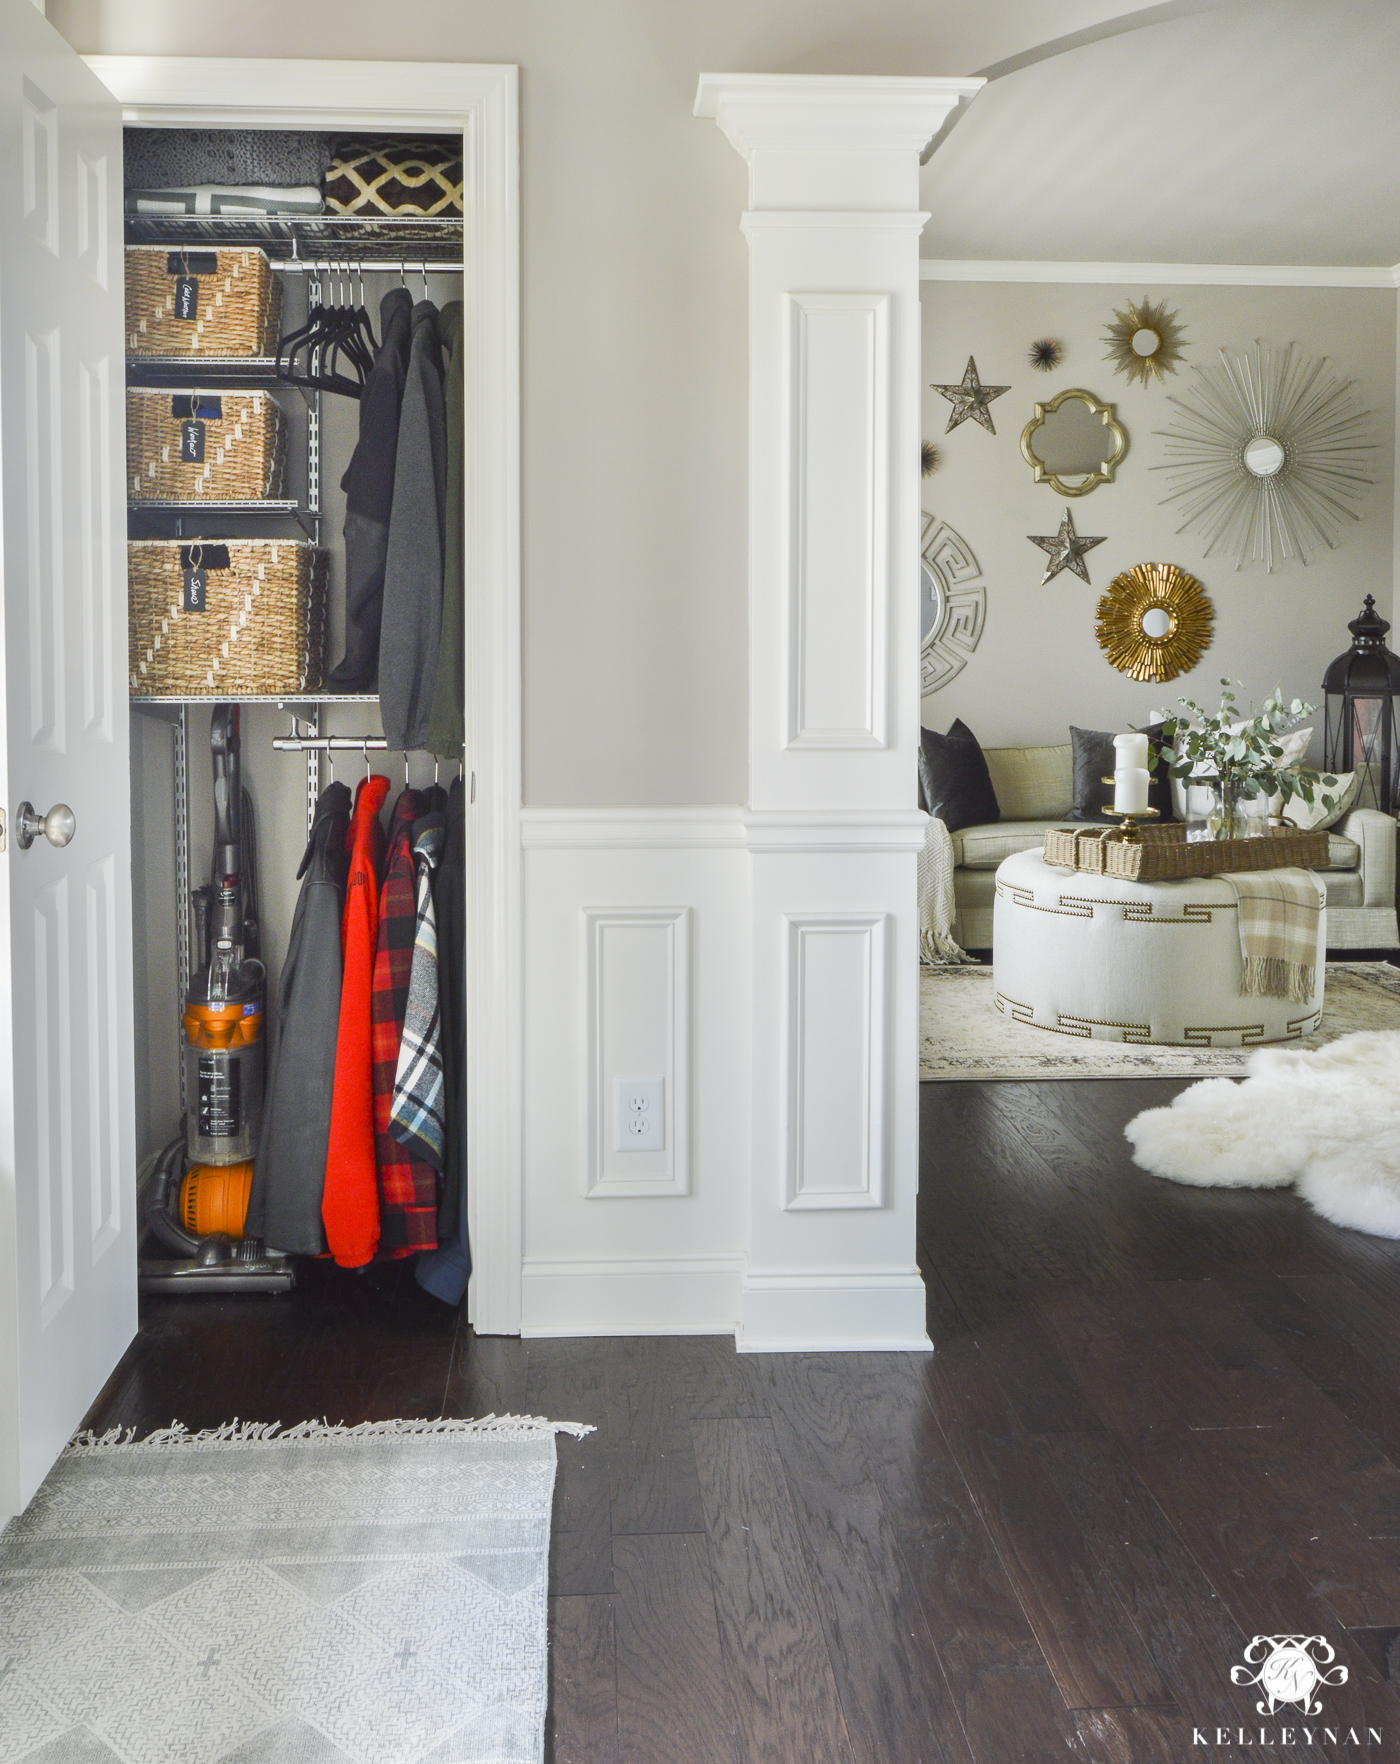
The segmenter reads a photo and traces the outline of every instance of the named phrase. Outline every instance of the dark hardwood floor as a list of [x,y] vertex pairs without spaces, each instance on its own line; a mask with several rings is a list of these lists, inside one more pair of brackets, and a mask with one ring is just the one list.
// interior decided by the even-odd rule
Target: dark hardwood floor
[[[737,1356],[725,1338],[521,1341],[479,1338],[417,1290],[403,1265],[352,1278],[314,1266],[290,1298],[149,1301],[139,1336],[88,1420],[95,1426],[209,1425],[235,1416],[284,1420],[523,1411],[596,1424],[583,1442],[561,1437],[551,1570],[552,1696],[549,1752],[555,1764],[1152,1764],[1259,1749],[1258,1689],[1232,1687],[1229,1672],[1254,1634],[1326,1635],[1349,1674],[1312,1721],[1290,1708],[1262,1724],[1292,1759],[1400,1758],[1400,1684],[1386,1669],[1400,1634],[1400,1246],[1331,1228],[1288,1193],[1193,1190],[1155,1181],[1130,1165],[1121,1126],[1181,1088],[1168,1082],[924,1085],[920,1248],[936,1355]],[[1228,1726],[1237,1744],[1194,1744]]]

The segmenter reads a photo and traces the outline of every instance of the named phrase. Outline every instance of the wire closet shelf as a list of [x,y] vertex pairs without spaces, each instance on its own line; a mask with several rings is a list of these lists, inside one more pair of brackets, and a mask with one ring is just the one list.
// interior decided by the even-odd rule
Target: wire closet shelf
[[465,227],[462,217],[363,215],[213,215],[146,214],[125,216],[125,242],[181,248],[246,246],[262,249],[274,265],[287,271],[324,273],[351,263],[372,270],[460,272],[463,268]]

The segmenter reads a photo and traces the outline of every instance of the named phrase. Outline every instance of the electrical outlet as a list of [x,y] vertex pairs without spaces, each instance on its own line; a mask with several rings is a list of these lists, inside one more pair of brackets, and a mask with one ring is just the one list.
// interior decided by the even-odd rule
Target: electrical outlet
[[619,1151],[662,1151],[665,1145],[664,1078],[659,1076],[637,1077],[616,1077],[614,1083],[615,1111],[614,1150]]

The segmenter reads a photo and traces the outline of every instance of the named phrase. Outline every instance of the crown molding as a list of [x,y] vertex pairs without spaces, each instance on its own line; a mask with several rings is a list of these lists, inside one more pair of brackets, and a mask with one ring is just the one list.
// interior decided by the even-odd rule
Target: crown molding
[[1092,284],[1365,288],[1400,288],[1400,266],[1327,266],[1034,261],[920,259],[920,281],[1050,284]]
[[959,101],[973,96],[987,83],[980,77],[942,78],[701,73],[698,80],[694,115],[714,120],[747,162],[756,149],[829,149],[835,146],[921,151]]

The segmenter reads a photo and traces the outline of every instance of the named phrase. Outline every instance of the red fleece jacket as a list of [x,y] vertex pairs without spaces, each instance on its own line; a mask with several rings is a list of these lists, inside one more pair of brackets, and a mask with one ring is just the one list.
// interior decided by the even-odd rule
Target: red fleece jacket
[[327,1164],[322,1204],[327,1243],[336,1264],[357,1268],[372,1260],[380,1237],[372,1093],[371,1000],[384,839],[378,816],[389,790],[389,779],[376,774],[363,780],[357,791],[349,835],[350,857],[342,925],[343,971]]

